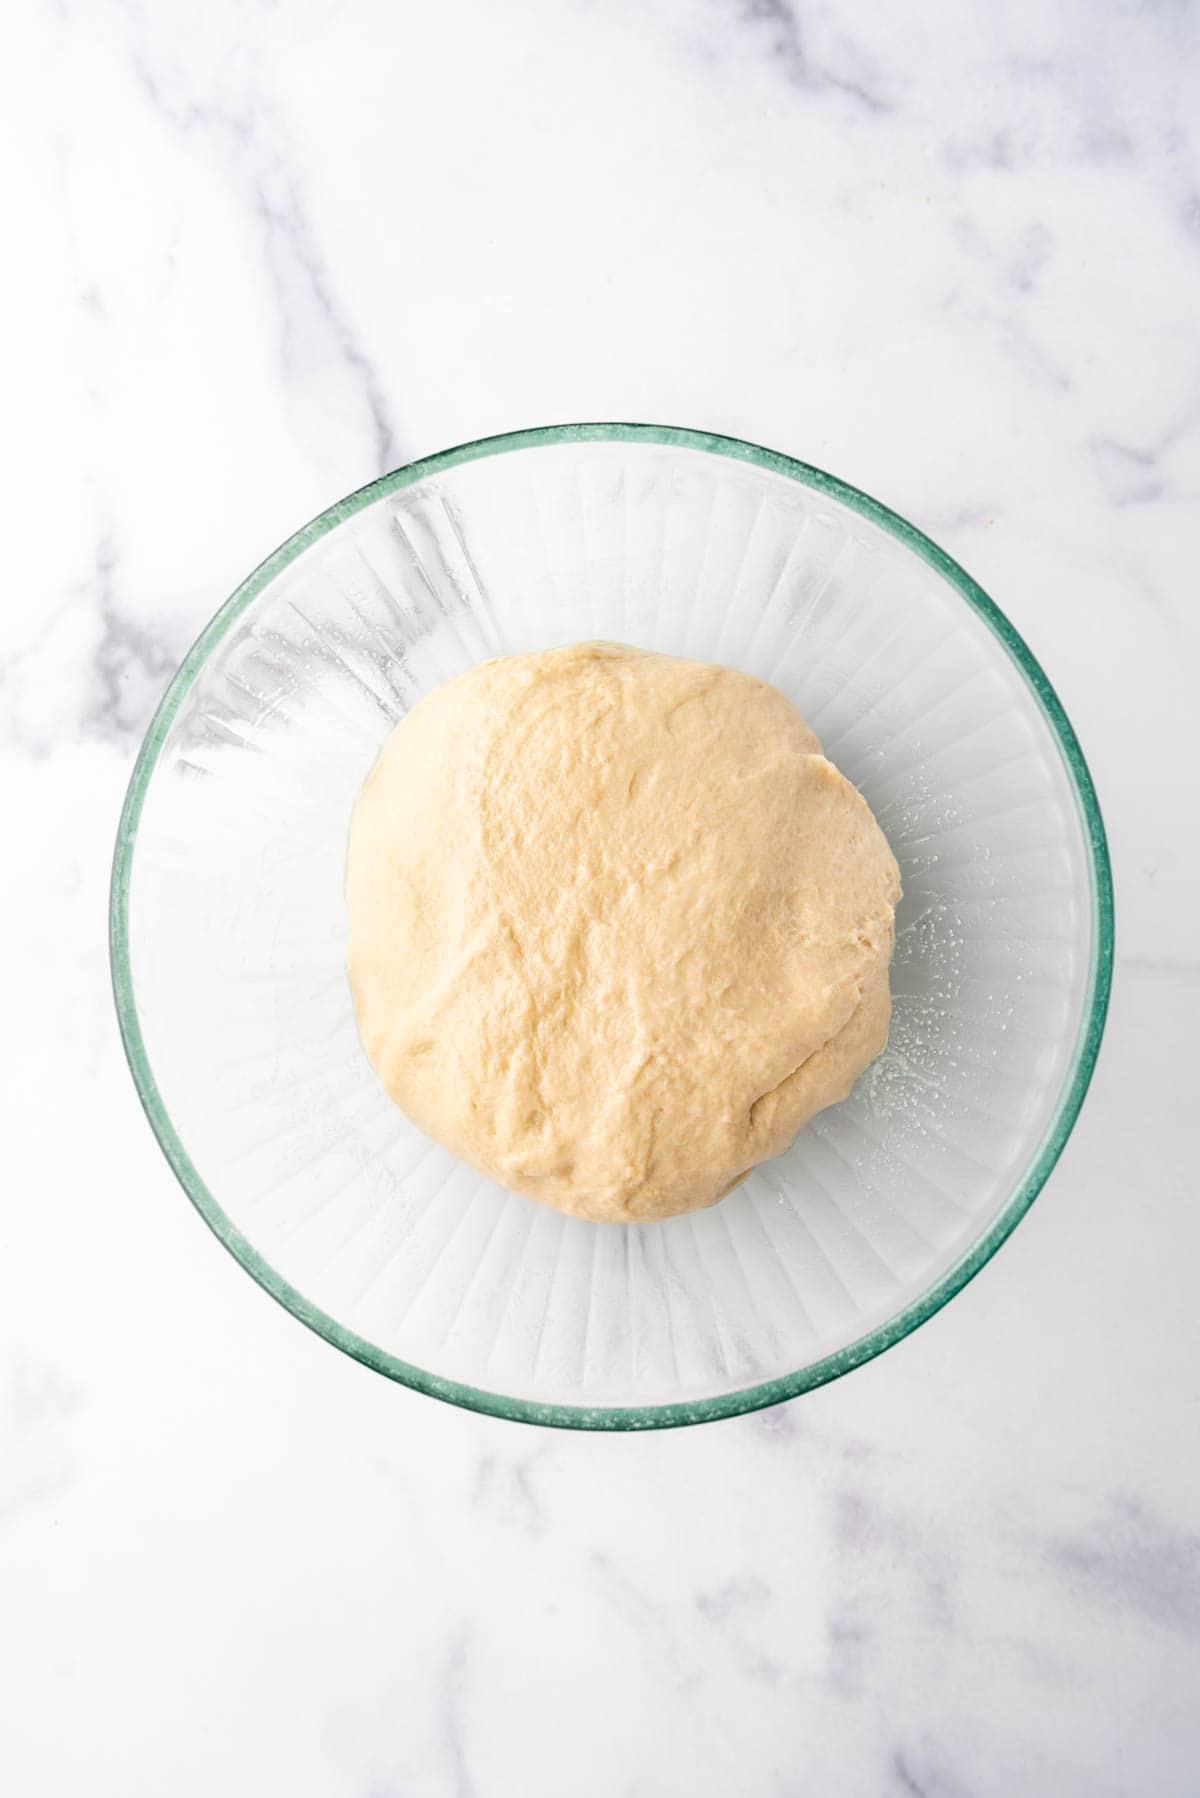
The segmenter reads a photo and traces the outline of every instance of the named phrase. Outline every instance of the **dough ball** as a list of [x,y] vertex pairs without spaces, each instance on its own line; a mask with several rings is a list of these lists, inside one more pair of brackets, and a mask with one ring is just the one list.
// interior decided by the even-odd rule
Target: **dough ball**
[[734,671],[603,642],[485,662],[430,694],[393,730],[353,812],[348,854],[349,970],[363,1044],[390,1095],[421,1128],[505,1186],[587,1219],[654,1219],[713,1204],[755,1164],[782,1151],[814,1113],[842,1098],[887,1040],[894,905],[901,889],[895,860],[864,799],[827,759],[799,712],[774,688]]

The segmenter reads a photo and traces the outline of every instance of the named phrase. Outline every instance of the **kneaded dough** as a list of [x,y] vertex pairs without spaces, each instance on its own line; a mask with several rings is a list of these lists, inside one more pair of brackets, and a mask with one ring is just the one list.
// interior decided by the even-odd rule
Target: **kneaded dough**
[[485,662],[431,693],[395,728],[365,784],[353,814],[348,851],[349,971],[363,1044],[390,1095],[421,1128],[500,1183],[575,1215],[598,1220],[647,1220],[713,1204],[755,1164],[782,1151],[814,1113],[842,1099],[887,1040],[897,864],[864,799],[823,755],[817,738],[778,690],[733,670],[601,642]]

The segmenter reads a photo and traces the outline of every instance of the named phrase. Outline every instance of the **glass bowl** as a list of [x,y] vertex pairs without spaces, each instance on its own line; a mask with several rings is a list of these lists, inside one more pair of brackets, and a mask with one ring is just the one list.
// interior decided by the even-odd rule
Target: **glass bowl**
[[[412,1388],[505,1417],[585,1428],[639,1428],[709,1420],[772,1403],[840,1375],[905,1336],[963,1286],[1006,1237],[1043,1185],[1077,1116],[1101,1038],[1112,963],[1111,881],[1097,801],[1077,740],[1047,679],[1003,614],[945,553],[888,509],[821,471],[739,441],[648,425],[580,425],[520,432],[456,448],[390,474],[334,506],[275,552],[218,612],[176,674],[140,751],[119,829],[110,917],[115,994],[126,1050],[145,1110],[171,1165],[207,1223],[265,1289],[335,1345]],[[482,658],[599,637],[733,665],[775,683],[793,699],[874,808],[902,867],[890,1046],[853,1092],[712,1210],[657,1223],[615,1227],[572,1219],[497,1187],[420,1134],[388,1100],[359,1047],[344,965],[343,863],[350,806],[388,731],[422,693]]]

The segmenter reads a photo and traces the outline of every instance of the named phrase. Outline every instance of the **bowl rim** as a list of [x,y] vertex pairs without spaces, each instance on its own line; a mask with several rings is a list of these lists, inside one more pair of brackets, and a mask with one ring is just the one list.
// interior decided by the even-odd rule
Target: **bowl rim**
[[[170,1166],[204,1221],[250,1275],[301,1322],[347,1354],[399,1383],[462,1407],[511,1420],[558,1427],[620,1431],[688,1425],[736,1416],[810,1391],[873,1359],[931,1318],[982,1269],[1029,1209],[1060,1156],[1081,1108],[1099,1052],[1111,989],[1114,936],[1113,883],[1105,829],[1092,779],[1081,746],[1055,690],[1024,640],[994,601],[948,554],[905,518],[850,484],[810,464],[744,440],[691,428],[627,422],[594,422],[526,428],[478,439],[403,465],[349,494],[303,526],[256,567],[219,609],[187,653],[156,710],[134,765],[118,828],[110,888],[109,939],[113,991],[124,1051],[144,1112]],[[590,1407],[537,1402],[473,1387],[407,1363],[366,1340],[312,1303],[261,1256],[221,1207],[192,1161],[172,1121],[149,1061],[134,997],[130,952],[129,901],[132,866],[145,797],[178,710],[211,654],[243,612],[292,561],[336,527],[376,501],[449,468],[492,456],[547,446],[632,442],[697,451],[751,464],[829,496],[881,528],[933,568],[987,625],[1031,690],[1057,742],[1075,796],[1088,849],[1092,926],[1087,996],[1071,1068],[1034,1160],[999,1214],[955,1264],[901,1311],[847,1345],[790,1374],[716,1396],[658,1405]]]

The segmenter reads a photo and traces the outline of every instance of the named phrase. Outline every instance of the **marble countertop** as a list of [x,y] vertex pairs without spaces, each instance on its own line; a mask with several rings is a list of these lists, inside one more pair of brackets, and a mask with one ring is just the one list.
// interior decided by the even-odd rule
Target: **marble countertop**
[[[1191,1129],[1200,974],[1189,894],[1200,875],[1192,689],[1200,639],[1200,13],[1186,4],[832,5],[799,0],[559,0],[166,4],[18,0],[0,82],[13,137],[8,204],[20,248],[1,295],[10,352],[8,602],[0,612],[0,779],[13,854],[3,886],[5,1185],[0,1234],[0,1781],[19,1798],[494,1798],[676,1794],[792,1798],[1084,1798],[1200,1791],[1199,1212]],[[238,578],[304,519],[385,468],[460,440],[531,423],[610,417],[683,423],[749,437],[822,465],[884,499],[939,539],[997,597],[1045,663],[1086,745],[1113,837],[1120,953],[1108,1034],[1089,1101],[1055,1176],[1013,1238],[968,1290],[911,1338],[852,1376],[776,1410],[690,1431],[612,1438],[540,1431],[459,1412],[388,1384],[306,1332],[238,1270],[181,1195],[140,1114],[112,1019],[105,949],[107,862],[138,737],[178,657]]]

